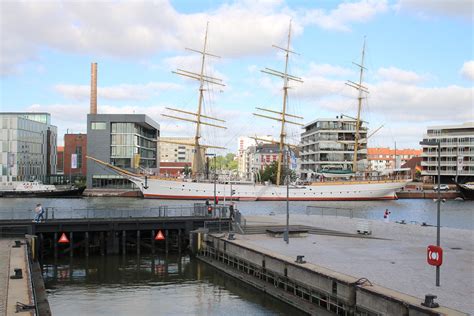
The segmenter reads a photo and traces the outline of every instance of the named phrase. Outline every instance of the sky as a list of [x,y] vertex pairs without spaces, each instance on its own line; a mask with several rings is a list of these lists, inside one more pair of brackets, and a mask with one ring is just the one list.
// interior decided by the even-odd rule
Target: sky
[[[206,28],[208,23],[208,52],[221,57],[206,58],[205,75],[223,79],[224,86],[206,85],[203,110],[206,115],[224,119],[227,130],[204,127],[202,133],[204,143],[226,147],[216,153],[236,151],[238,136],[280,135],[279,122],[253,116],[256,107],[282,111],[282,79],[260,72],[266,68],[283,71],[285,66],[284,53],[271,45],[286,47],[291,22],[291,51],[288,68],[290,74],[302,78],[303,83],[290,81],[287,113],[305,117],[294,121],[306,124],[318,118],[333,118],[342,115],[357,116],[357,91],[345,84],[347,80],[359,81],[359,69],[353,62],[360,64],[364,38],[366,43],[363,81],[369,92],[364,98],[361,116],[371,131],[383,127],[368,140],[371,147],[417,148],[428,126],[455,125],[474,121],[474,43],[473,32],[474,2],[470,0],[405,0],[317,1],[311,0],[165,1],[111,1],[22,1],[0,0],[0,7],[0,104],[2,112],[51,112],[52,123],[58,127],[58,143],[62,145],[64,132],[85,133],[90,93],[90,63],[98,62],[98,112],[147,114],[160,124],[161,136],[194,136],[194,124],[169,119],[161,114],[177,115],[164,107],[171,107],[193,112],[197,110],[199,82],[171,73],[178,68],[194,72],[200,72],[201,55],[184,48],[202,50]],[[302,129],[296,125],[289,125],[286,132],[291,143],[298,143]]]

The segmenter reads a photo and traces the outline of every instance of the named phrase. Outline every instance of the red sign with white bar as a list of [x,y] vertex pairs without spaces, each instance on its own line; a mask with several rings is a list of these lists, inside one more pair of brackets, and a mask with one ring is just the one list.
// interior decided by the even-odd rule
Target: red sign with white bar
[[427,248],[427,260],[428,264],[435,266],[441,266],[442,264],[443,255],[443,251],[441,247],[433,245],[429,245]]

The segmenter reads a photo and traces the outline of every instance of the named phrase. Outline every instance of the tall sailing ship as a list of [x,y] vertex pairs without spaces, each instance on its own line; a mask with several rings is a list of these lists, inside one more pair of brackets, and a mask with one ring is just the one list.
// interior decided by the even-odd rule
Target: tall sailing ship
[[[281,122],[279,141],[269,141],[279,145],[278,167],[277,171],[276,184],[251,184],[211,181],[205,178],[204,156],[206,148],[213,148],[222,149],[222,147],[200,144],[202,125],[223,129],[227,127],[218,124],[225,123],[224,120],[203,114],[202,104],[205,84],[224,86],[222,80],[204,74],[206,57],[220,57],[207,52],[208,27],[206,27],[203,50],[187,49],[202,55],[200,73],[179,69],[174,73],[199,81],[199,98],[197,111],[193,112],[170,108],[168,110],[189,116],[186,117],[164,114],[164,116],[197,124],[193,143],[173,142],[188,145],[193,145],[195,149],[192,167],[192,179],[173,180],[135,174],[90,157],[89,158],[114,170],[127,178],[139,188],[145,198],[176,199],[207,199],[212,200],[215,196],[222,199],[261,201],[275,201],[284,200],[301,201],[324,200],[385,200],[396,199],[396,192],[411,180],[407,179],[389,180],[359,180],[318,182],[301,185],[295,184],[289,184],[289,177],[286,177],[287,185],[281,185],[282,174],[285,170],[284,163],[288,161],[289,150],[297,146],[286,143],[286,124],[303,125],[294,120],[304,118],[287,112],[289,81],[303,82],[301,78],[288,74],[289,55],[294,52],[290,49],[291,27],[290,23],[286,47],[272,46],[285,52],[285,67],[283,72],[267,68],[263,72],[283,79],[283,102],[281,111],[258,108],[257,109],[271,114],[267,115],[253,113],[257,116]],[[359,105],[358,109],[354,147],[353,173],[357,173],[357,155],[359,136],[361,103],[363,98],[363,94],[368,92],[366,87],[362,85],[362,77],[364,69],[363,62],[365,47],[364,43],[361,65],[357,64],[360,68],[359,83],[348,81],[350,86],[357,89],[359,93]],[[268,140],[256,138],[257,141],[268,141]]]

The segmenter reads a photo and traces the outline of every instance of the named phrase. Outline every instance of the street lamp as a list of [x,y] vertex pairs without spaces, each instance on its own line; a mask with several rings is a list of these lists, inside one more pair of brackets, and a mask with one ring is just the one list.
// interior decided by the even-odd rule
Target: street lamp
[[289,184],[290,180],[289,173],[289,162],[288,151],[286,147],[284,151],[286,163],[286,174],[285,178],[286,182],[286,194],[287,192],[286,201],[286,226],[284,236],[284,240],[288,245],[289,243]]
[[214,201],[213,206],[214,204],[214,209],[216,212],[216,174],[217,170],[216,165],[216,154],[214,153],[206,153],[206,156],[210,156],[213,157],[214,163],[214,178],[213,176],[214,184]]
[[[431,146],[437,146],[438,159],[438,179],[437,184],[438,182],[437,189],[437,246],[440,247],[440,216],[441,196],[441,192],[440,188],[441,184],[440,173],[441,166],[440,161],[441,161],[440,148],[440,141],[430,140],[425,140],[421,142],[420,141],[420,145]],[[440,266],[436,266],[436,286],[440,286]]]

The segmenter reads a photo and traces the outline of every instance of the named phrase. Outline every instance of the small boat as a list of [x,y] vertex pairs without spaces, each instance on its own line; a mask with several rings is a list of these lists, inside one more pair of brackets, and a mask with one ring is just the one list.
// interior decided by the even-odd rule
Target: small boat
[[39,181],[13,181],[9,182],[4,182],[0,183],[0,197],[65,197],[78,196],[82,195],[85,187],[80,188],[73,185],[46,185]]
[[355,173],[349,168],[345,168],[341,165],[333,165],[329,166],[326,166],[316,173],[326,178],[349,178],[355,175]]
[[474,200],[474,182],[468,182],[463,184],[457,183],[456,184],[456,185],[458,188],[463,199],[466,200]]

